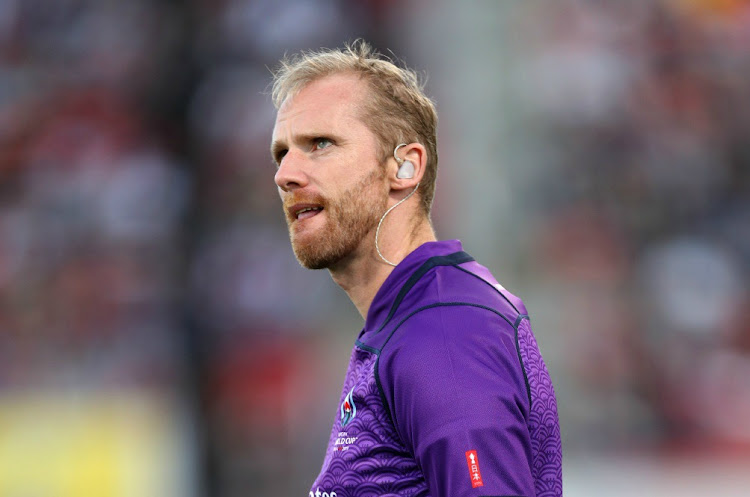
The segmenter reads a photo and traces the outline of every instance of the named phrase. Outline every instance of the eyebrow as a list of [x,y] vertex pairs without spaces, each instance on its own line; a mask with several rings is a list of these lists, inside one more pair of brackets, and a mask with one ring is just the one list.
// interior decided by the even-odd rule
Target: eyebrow
[[[327,138],[337,144],[341,144],[344,140],[340,136],[330,132],[308,132],[296,135],[293,136],[292,141],[295,143],[301,143],[306,144],[320,138]],[[289,148],[287,144],[284,140],[280,140],[272,142],[270,150],[272,158],[276,164],[280,163],[277,159],[278,155],[284,150]]]

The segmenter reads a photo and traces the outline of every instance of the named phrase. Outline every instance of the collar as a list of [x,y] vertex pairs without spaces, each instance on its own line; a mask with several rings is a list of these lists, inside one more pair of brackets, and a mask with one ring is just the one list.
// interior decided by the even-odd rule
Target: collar
[[376,329],[388,319],[392,308],[402,288],[406,285],[410,278],[432,258],[451,255],[463,250],[461,242],[457,240],[426,242],[406,256],[392,271],[378,290],[369,308],[364,330],[371,330]]

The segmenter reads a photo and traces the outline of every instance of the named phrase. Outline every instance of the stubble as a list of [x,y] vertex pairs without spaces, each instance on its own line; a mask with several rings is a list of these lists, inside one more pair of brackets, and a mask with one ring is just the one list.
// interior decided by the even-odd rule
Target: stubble
[[[327,218],[325,226],[314,233],[300,233],[294,224],[295,220],[287,218],[291,242],[295,256],[302,266],[309,269],[323,269],[333,267],[352,254],[359,248],[364,238],[375,229],[381,215],[385,212],[387,204],[387,196],[381,187],[385,173],[383,168],[379,167],[336,199],[315,198],[304,200],[324,205],[323,213]],[[294,203],[300,201],[296,199],[289,202]]]

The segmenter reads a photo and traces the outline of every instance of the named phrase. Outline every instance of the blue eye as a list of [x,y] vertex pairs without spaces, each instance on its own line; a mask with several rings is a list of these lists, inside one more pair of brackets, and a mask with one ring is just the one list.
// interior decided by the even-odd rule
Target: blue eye
[[333,144],[332,141],[326,138],[319,138],[314,141],[314,149],[317,150],[321,150],[327,148],[331,145]]

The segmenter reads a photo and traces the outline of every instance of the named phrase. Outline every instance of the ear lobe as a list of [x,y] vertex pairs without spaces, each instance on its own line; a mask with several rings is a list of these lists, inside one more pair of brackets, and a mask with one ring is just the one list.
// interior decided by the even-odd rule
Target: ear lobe
[[410,161],[404,160],[398,169],[396,177],[399,179],[411,179],[414,177],[415,169],[414,164]]

